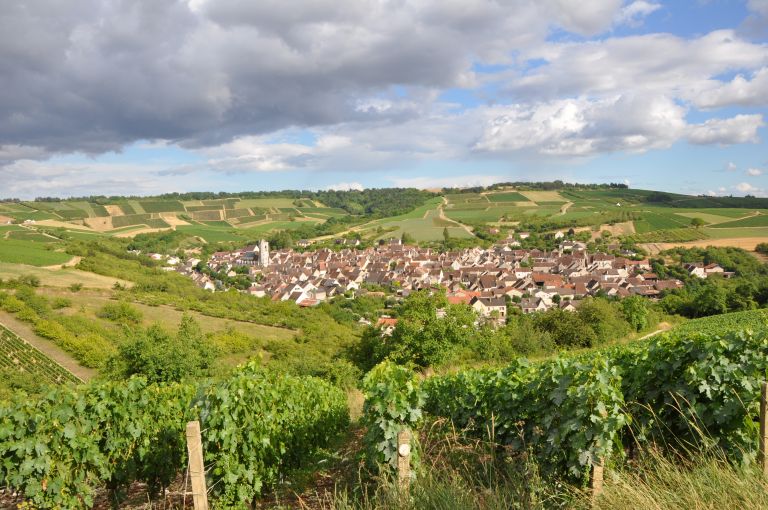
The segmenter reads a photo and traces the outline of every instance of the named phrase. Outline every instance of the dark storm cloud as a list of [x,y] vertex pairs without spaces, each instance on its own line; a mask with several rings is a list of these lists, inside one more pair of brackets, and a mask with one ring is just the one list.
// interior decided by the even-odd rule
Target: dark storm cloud
[[[321,0],[310,2],[287,0],[234,1],[114,0],[14,0],[4,3],[0,26],[0,151],[11,155],[13,147],[24,146],[37,155],[78,151],[97,153],[114,150],[139,139],[166,139],[191,148],[222,143],[240,135],[266,133],[289,126],[317,126],[376,118],[392,114],[358,107],[358,100],[382,93],[395,84],[425,88],[472,84],[471,63],[474,59],[492,61],[507,58],[512,50],[542,41],[552,23],[582,34],[608,27],[620,0],[594,0],[569,9],[563,0],[531,1],[450,0],[436,1]],[[402,119],[419,112],[400,109],[396,114]]]

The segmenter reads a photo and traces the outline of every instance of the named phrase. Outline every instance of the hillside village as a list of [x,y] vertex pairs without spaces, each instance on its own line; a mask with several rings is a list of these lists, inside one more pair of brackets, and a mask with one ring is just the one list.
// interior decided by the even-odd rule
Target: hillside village
[[[234,251],[214,253],[206,265],[210,272],[232,275],[247,273],[253,283],[245,292],[257,297],[267,296],[276,301],[290,300],[301,306],[312,306],[340,294],[355,294],[361,289],[394,289],[399,296],[406,296],[411,292],[437,286],[445,287],[449,302],[469,304],[482,317],[505,322],[508,301],[526,314],[556,307],[571,311],[577,308],[581,299],[599,294],[617,297],[636,295],[654,299],[664,291],[682,287],[684,283],[676,279],[661,279],[652,272],[650,262],[628,251],[624,256],[588,252],[585,243],[563,239],[555,250],[521,249],[518,241],[509,239],[488,249],[476,248],[441,253],[437,250],[406,245],[397,239],[368,249],[344,248],[339,251],[324,249],[302,252],[286,249],[270,252],[266,241]],[[221,289],[223,285],[201,270],[200,260],[192,258],[184,263],[177,259],[168,260],[169,267],[193,279],[198,286],[212,291]],[[685,268],[692,275],[703,278],[715,273],[730,276],[718,265],[686,264]]]

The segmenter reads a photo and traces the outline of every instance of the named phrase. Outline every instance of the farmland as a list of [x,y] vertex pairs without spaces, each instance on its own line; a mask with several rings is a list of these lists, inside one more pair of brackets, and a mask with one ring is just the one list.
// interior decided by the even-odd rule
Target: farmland
[[0,368],[8,369],[25,372],[52,384],[81,383],[82,381],[70,372],[21,338],[5,326],[0,323]]
[[[183,198],[117,198],[97,203],[84,200],[53,202],[0,202],[0,213],[16,222],[35,221],[25,225],[26,231],[5,232],[5,238],[17,241],[55,242],[55,238],[41,236],[36,230],[53,228],[72,238],[94,239],[96,235],[131,237],[141,233],[163,230],[177,230],[198,237],[207,243],[230,242],[247,242],[282,230],[308,232],[307,225],[322,225],[331,220],[352,223],[349,229],[337,227],[330,232],[350,231],[359,233],[368,240],[408,235],[418,242],[442,241],[444,227],[450,236],[459,239],[471,239],[473,230],[482,225],[545,231],[560,228],[611,230],[614,223],[629,223],[631,227],[625,230],[639,243],[686,242],[705,240],[752,238],[763,236],[768,228],[768,209],[758,207],[763,203],[756,199],[746,202],[730,198],[714,199],[631,189],[579,189],[547,190],[507,187],[499,190],[459,193],[454,190],[442,197],[434,197],[404,213],[365,221],[364,215],[355,220],[347,210],[326,204],[316,198],[276,196],[250,196],[187,200]],[[41,249],[28,248],[36,253],[33,263],[52,265],[62,258],[55,255],[41,255]],[[693,219],[702,220],[704,228],[691,229]],[[19,261],[19,257],[12,258],[0,256],[0,260]],[[325,231],[316,237],[327,238]]]
[[65,263],[71,259],[71,255],[59,251],[55,251],[55,246],[51,246],[47,241],[41,242],[29,240],[4,239],[0,241],[0,262],[23,264],[38,266],[47,266]]

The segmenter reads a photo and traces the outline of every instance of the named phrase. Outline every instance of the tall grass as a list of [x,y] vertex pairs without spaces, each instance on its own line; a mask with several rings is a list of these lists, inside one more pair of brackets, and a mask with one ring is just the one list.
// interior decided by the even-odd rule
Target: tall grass
[[680,456],[672,457],[653,451],[646,453],[641,461],[634,466],[628,466],[617,472],[612,473],[606,478],[604,493],[595,499],[593,507],[585,496],[580,499],[578,508],[590,508],[618,510],[644,510],[763,509],[768,508],[768,479],[755,466],[747,467],[735,466],[722,456],[712,453],[695,455],[689,458]]

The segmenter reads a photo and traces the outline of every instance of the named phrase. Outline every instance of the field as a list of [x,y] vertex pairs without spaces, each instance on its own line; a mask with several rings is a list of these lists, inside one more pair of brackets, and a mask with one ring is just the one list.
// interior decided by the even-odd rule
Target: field
[[448,229],[450,236],[461,238],[469,238],[473,235],[458,223],[439,217],[443,202],[439,197],[430,200],[424,205],[407,214],[375,221],[364,225],[360,231],[365,235],[375,234],[375,229],[382,228],[388,231],[376,237],[380,239],[399,238],[406,232],[417,241],[436,241],[443,240],[444,227]]
[[487,199],[491,202],[522,202],[530,200],[529,198],[519,193],[515,192],[509,192],[505,193],[491,193],[486,195]]
[[0,278],[5,279],[14,279],[26,275],[32,275],[39,278],[42,286],[59,287],[68,288],[71,284],[81,283],[85,288],[108,289],[112,288],[116,282],[129,288],[133,283],[127,281],[115,278],[103,276],[69,267],[69,268],[54,267],[50,268],[44,267],[37,267],[23,264],[0,262]]
[[521,191],[520,193],[526,197],[529,201],[538,203],[541,202],[551,202],[562,203],[567,201],[559,192],[555,191]]
[[49,243],[43,243],[24,240],[5,239],[0,242],[0,262],[20,264],[26,264],[34,266],[48,266],[62,264],[70,260],[72,256],[62,252],[53,250]]
[[768,227],[768,214],[758,214],[741,219],[717,224],[718,225],[713,225],[713,228],[728,228],[751,227]]

